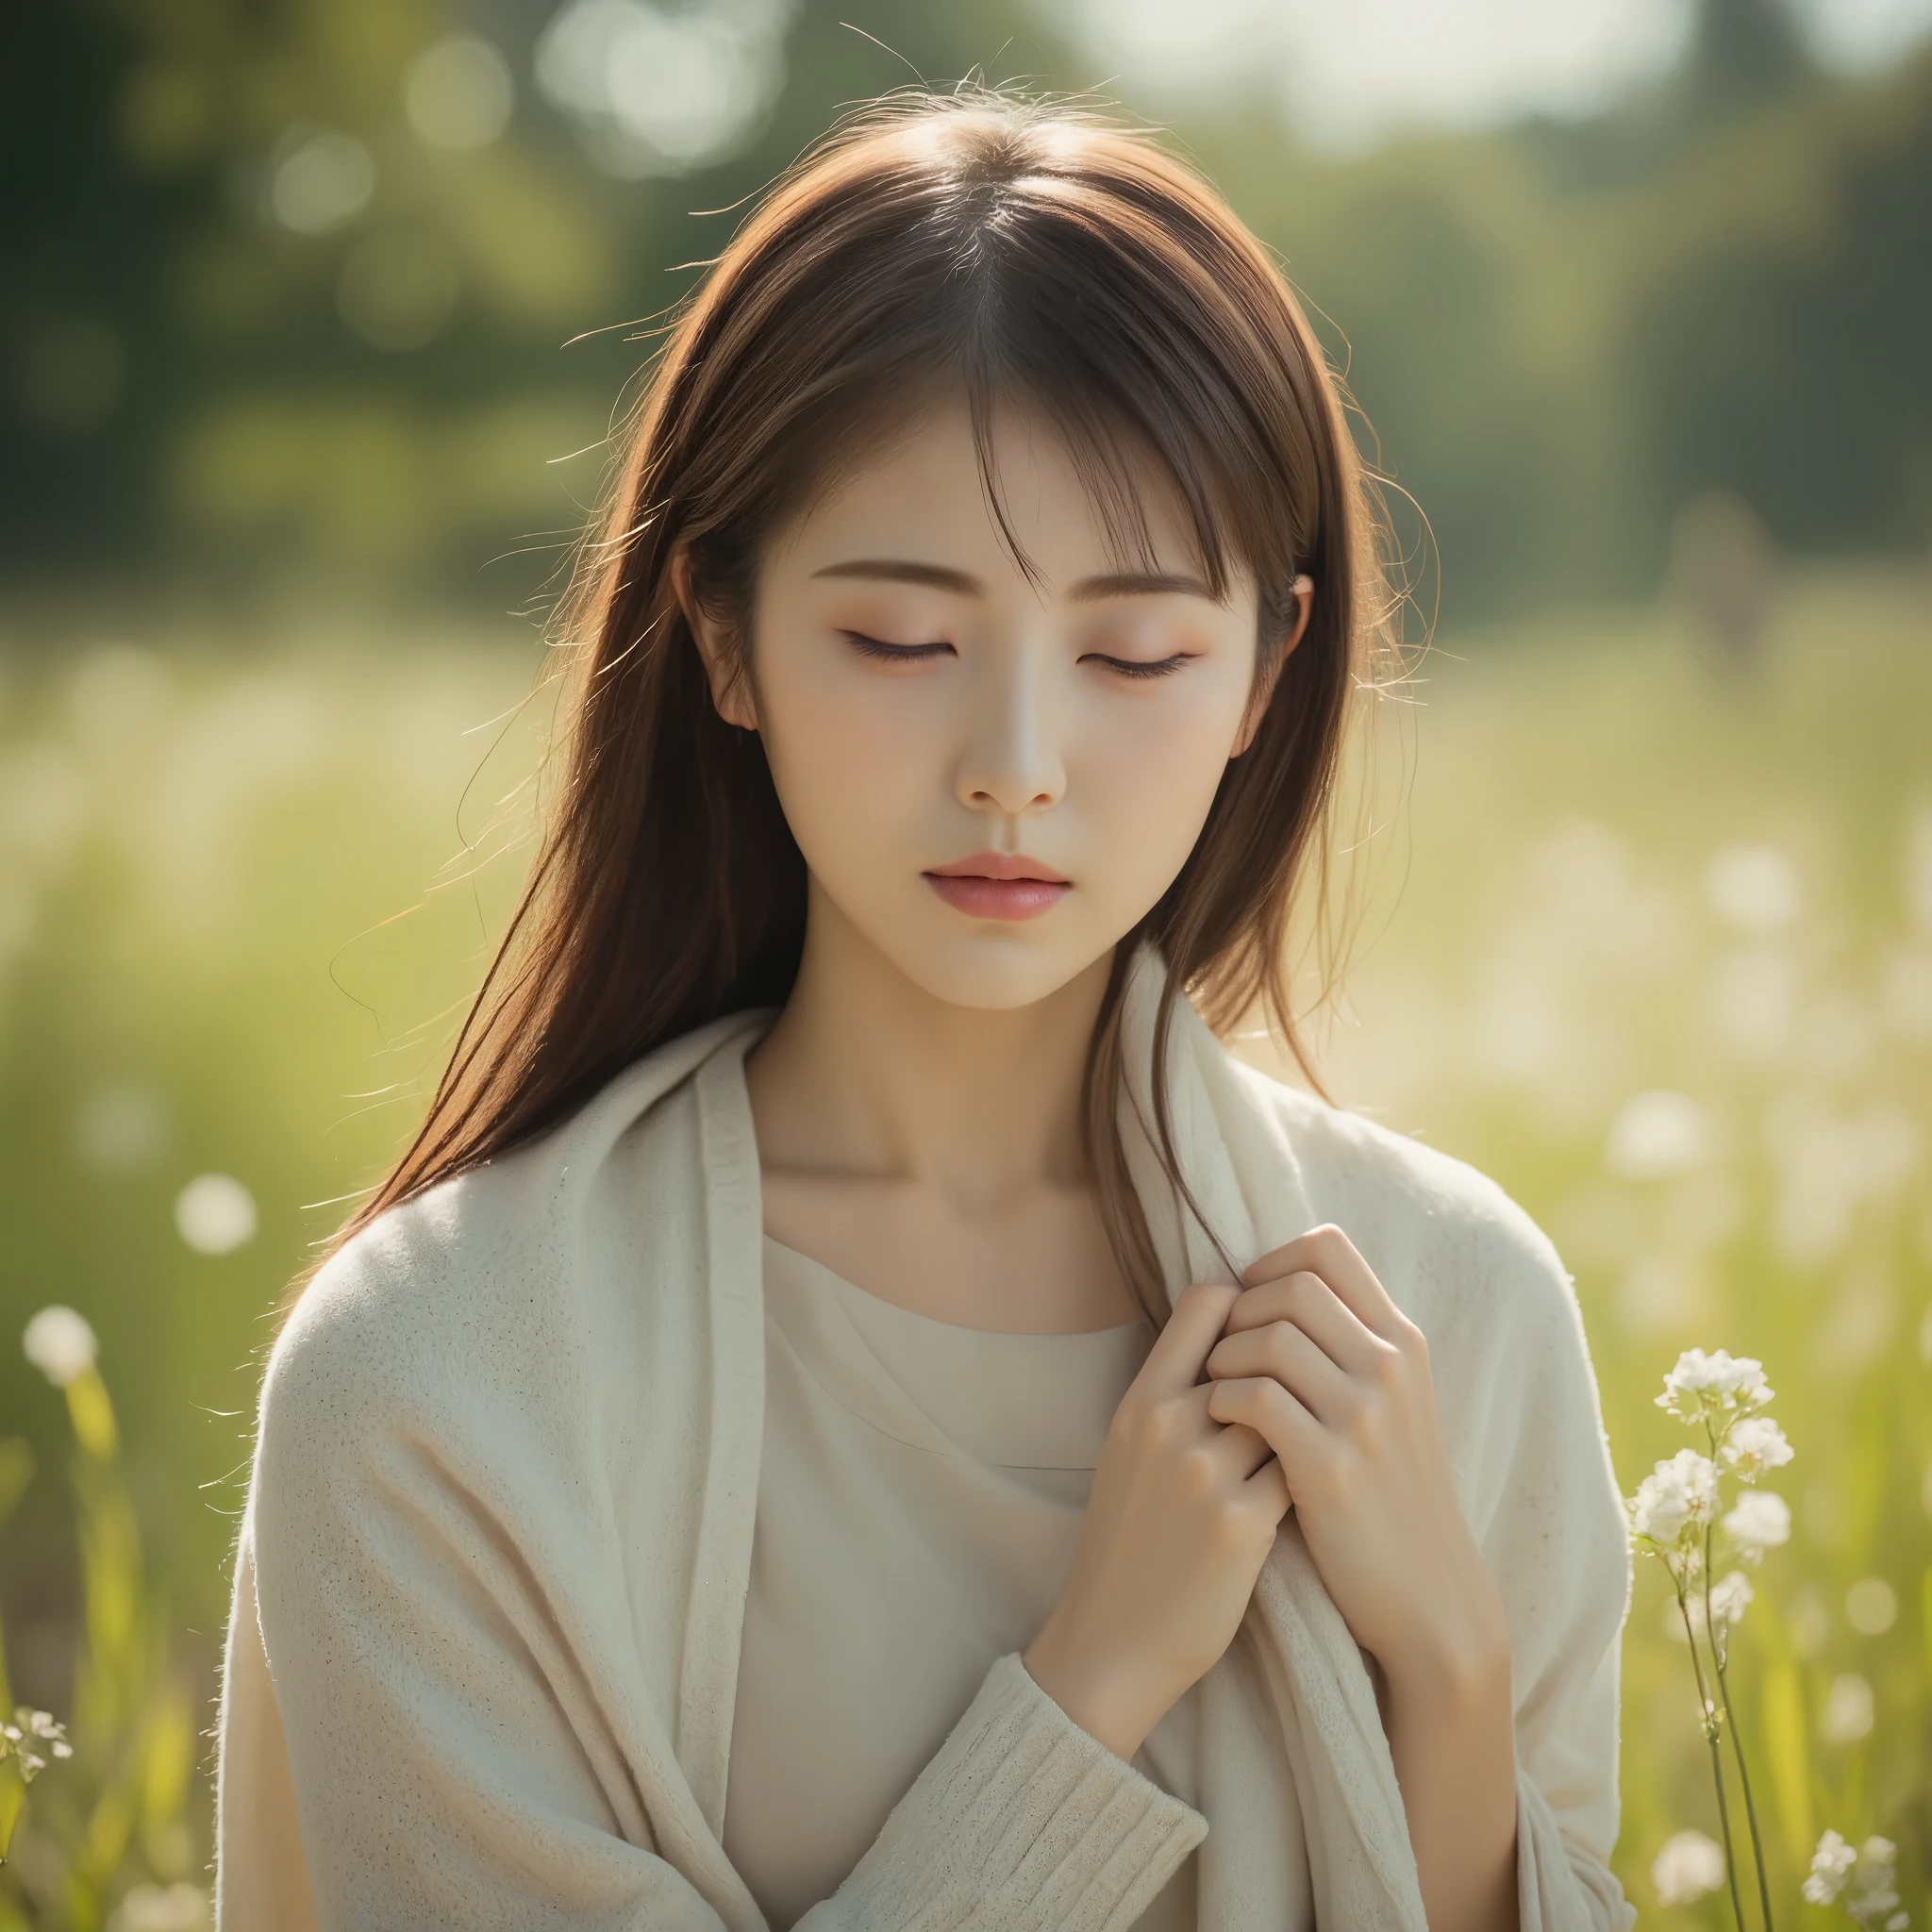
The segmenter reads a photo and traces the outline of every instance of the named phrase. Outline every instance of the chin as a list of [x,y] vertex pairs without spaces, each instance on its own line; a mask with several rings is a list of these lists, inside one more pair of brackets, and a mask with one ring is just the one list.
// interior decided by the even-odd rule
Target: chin
[[994,936],[946,939],[891,954],[902,972],[931,997],[958,1007],[982,1010],[1015,1010],[1035,1005],[1054,995],[1091,968],[1109,949],[1039,941],[1047,936],[1026,941],[1009,932]]

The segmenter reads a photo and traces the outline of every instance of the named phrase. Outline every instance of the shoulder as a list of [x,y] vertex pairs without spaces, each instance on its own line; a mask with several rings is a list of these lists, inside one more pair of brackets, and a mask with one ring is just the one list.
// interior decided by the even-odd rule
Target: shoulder
[[1573,1283],[1547,1234],[1497,1182],[1467,1162],[1242,1064],[1239,1075],[1254,1098],[1270,1115],[1294,1163],[1314,1222],[1332,1222],[1347,1233],[1397,1301],[1431,1339],[1474,1324],[1498,1341],[1497,1324],[1532,1329],[1546,1340],[1581,1341],[1581,1324]]
[[401,1425],[441,1437],[581,1408],[596,1362],[635,1341],[612,1332],[629,1320],[641,1248],[684,1240],[702,1222],[705,1178],[691,1074],[746,1028],[739,1016],[675,1042],[621,1072],[565,1119],[531,1141],[383,1211],[341,1245],[304,1289],[271,1352],[260,1403],[262,1445],[353,1446],[373,1431]]

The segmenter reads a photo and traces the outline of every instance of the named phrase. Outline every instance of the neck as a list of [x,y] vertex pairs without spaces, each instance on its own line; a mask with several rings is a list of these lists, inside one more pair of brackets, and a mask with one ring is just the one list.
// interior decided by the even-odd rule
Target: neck
[[997,1200],[1027,1186],[1077,1184],[1081,1175],[1080,1091],[1088,1047],[1111,967],[1107,955],[1045,999],[1010,1010],[964,1008],[938,998],[912,981],[851,925],[813,885],[802,964],[792,993],[773,1030],[747,1058],[747,1078],[763,1163],[768,1168],[847,1178],[915,1179],[964,1202]]

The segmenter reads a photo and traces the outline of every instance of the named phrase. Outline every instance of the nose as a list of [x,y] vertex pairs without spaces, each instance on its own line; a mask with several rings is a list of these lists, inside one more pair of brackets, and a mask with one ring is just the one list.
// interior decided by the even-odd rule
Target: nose
[[968,738],[958,768],[957,788],[960,802],[975,812],[1011,817],[1052,808],[1065,794],[1066,776],[1056,732],[1051,653],[1041,641],[1016,641],[1010,649],[983,653]]

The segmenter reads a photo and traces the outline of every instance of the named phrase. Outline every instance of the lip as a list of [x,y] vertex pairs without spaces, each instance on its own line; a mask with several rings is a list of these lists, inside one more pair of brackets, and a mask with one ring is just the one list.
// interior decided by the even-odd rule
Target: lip
[[1024,855],[1007,855],[986,852],[926,870],[924,875],[939,896],[956,909],[973,918],[1022,922],[1050,910],[1071,889],[1071,882],[1054,867]]
[[1064,874],[1052,866],[1024,855],[1006,855],[991,852],[984,852],[929,869],[928,875],[941,877],[977,877],[999,881],[1029,880],[1059,885],[1069,884]]

